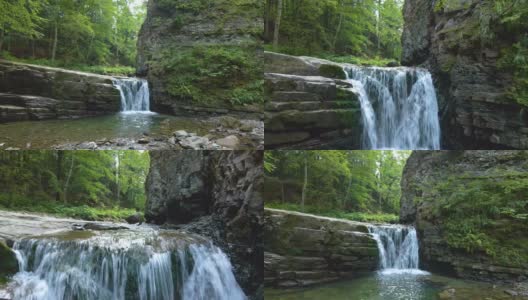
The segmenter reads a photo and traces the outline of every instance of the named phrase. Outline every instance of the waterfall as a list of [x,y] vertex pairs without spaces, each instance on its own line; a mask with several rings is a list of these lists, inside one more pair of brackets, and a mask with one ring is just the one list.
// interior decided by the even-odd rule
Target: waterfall
[[144,79],[132,78],[128,78],[126,79],[114,79],[114,86],[120,91],[121,99],[121,111],[126,112],[150,112],[150,97],[149,90],[148,81]]
[[416,273],[420,274],[426,272],[419,270],[419,248],[417,234],[414,227],[396,225],[394,226],[369,226],[369,231],[377,242],[379,254],[380,266],[381,271],[385,273]]
[[229,259],[220,249],[209,243],[191,243],[184,246],[180,245],[171,250],[167,247],[158,246],[177,239],[171,236],[163,240],[148,237],[138,240],[126,240],[106,232],[105,236],[98,236],[85,240],[79,240],[75,238],[55,239],[31,239],[16,241],[14,248],[19,262],[20,272],[15,275],[9,289],[13,290],[13,299],[30,300],[55,300],[78,299],[118,300],[131,299],[150,300],[193,299],[224,299],[245,300],[246,297],[235,279]]
[[359,99],[361,107],[363,128],[362,141],[362,149],[387,149],[418,150],[423,149],[440,150],[440,130],[437,99],[431,76],[427,70],[406,68],[381,68],[375,67],[367,68],[352,66],[347,66],[345,70],[347,74],[348,80],[359,93]]

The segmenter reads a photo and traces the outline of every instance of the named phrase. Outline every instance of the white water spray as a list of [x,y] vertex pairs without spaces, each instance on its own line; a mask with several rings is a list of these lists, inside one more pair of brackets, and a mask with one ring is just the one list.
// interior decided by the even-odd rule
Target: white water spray
[[369,226],[369,231],[373,236],[377,243],[378,247],[381,271],[385,274],[400,273],[427,274],[429,273],[419,270],[419,247],[417,235],[415,228],[406,226],[396,225],[388,226]]
[[149,90],[148,81],[144,79],[132,78],[128,78],[126,79],[114,79],[114,86],[120,91],[121,99],[121,111],[124,112],[136,113],[141,112],[150,112],[150,95]]
[[359,93],[359,100],[361,105],[363,126],[362,149],[392,149],[413,150],[428,149],[435,150],[440,149],[440,127],[438,115],[438,107],[436,95],[430,73],[421,69],[399,68],[380,68],[376,67],[368,68],[350,66],[345,68],[349,81]]
[[139,299],[144,300],[203,300],[207,299],[220,300],[224,299],[243,300],[247,299],[234,277],[231,264],[227,256],[218,248],[208,243],[190,244],[184,243],[178,246],[160,247],[160,244],[175,242],[174,237],[156,240],[155,234],[149,234],[145,237],[137,238],[134,232],[131,238],[126,240],[111,233],[105,233],[104,236],[95,236],[86,240],[30,239],[16,242],[14,248],[19,262],[20,272],[15,275],[9,289],[13,291],[13,299],[26,300],[59,300],[82,299],[117,300]]

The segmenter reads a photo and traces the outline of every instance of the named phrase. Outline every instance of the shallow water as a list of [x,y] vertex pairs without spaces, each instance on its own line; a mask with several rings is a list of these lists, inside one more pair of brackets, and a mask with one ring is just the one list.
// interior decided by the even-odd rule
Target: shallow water
[[114,115],[70,120],[54,120],[19,122],[0,124],[0,144],[4,143],[3,148],[9,147],[42,149],[64,144],[96,141],[105,139],[109,140],[117,138],[141,138],[145,132],[152,137],[167,137],[177,130],[184,130],[204,136],[214,127],[213,123],[194,119],[150,113],[119,113]]
[[439,295],[442,291],[453,288],[457,297],[452,299],[477,300],[486,299],[491,300],[514,299],[505,293],[503,289],[484,283],[462,280],[424,273],[386,272],[377,272],[354,279],[346,280],[304,289],[287,290],[265,289],[265,300],[292,300],[296,299],[311,300],[411,300],[433,300],[440,299]]

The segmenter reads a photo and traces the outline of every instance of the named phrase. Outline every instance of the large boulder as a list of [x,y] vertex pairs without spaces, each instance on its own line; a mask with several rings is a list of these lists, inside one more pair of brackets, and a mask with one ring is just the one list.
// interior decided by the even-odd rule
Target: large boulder
[[264,234],[265,256],[264,262],[265,272],[265,284],[268,286],[286,288],[307,286],[336,280],[364,272],[373,271],[377,268],[378,260],[378,251],[377,244],[372,235],[368,233],[368,224],[338,219],[329,218],[295,212],[272,209],[265,209],[265,227]]
[[183,229],[198,233],[210,238],[228,254],[233,264],[236,278],[248,295],[256,299],[260,299],[263,286],[263,249],[262,236],[263,218],[262,214],[263,208],[262,188],[263,184],[263,153],[259,151],[161,151],[151,153],[151,166],[147,181],[147,199],[145,216],[148,222],[163,223],[178,223]]
[[438,96],[444,145],[446,148],[461,149],[528,149],[528,126],[527,107],[519,105],[508,93],[514,81],[512,71],[506,68],[500,68],[500,61],[519,39],[521,34],[513,33],[496,21],[500,18],[494,11],[494,1],[469,0],[432,1],[428,0],[406,0],[403,11],[405,20],[402,42],[403,46],[402,64],[411,66],[420,65],[428,68],[432,73]]
[[528,272],[528,241],[526,235],[528,228],[526,221],[528,210],[524,199],[528,193],[528,151],[415,151],[408,160],[403,173],[401,207],[400,217],[402,222],[415,224],[419,237],[421,261],[427,269],[470,279],[508,283],[527,280]]
[[11,62],[0,60],[0,122],[81,117],[115,113],[119,111],[121,103],[119,90],[113,84],[112,77],[107,76],[25,64]]
[[262,1],[252,0],[232,1],[228,0],[208,1],[160,0],[149,0],[146,19],[139,34],[138,44],[137,71],[140,75],[148,77],[152,98],[151,109],[155,111],[176,114],[199,114],[247,112],[262,113],[262,98],[261,83],[263,60],[259,44],[262,31]]

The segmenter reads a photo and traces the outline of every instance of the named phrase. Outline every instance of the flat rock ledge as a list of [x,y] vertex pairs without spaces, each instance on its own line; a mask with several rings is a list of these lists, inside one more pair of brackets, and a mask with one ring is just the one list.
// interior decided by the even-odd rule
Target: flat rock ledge
[[346,278],[365,272],[370,272],[377,269],[378,261],[378,251],[376,242],[368,231],[368,224],[364,223],[316,216],[308,214],[272,209],[265,209],[265,224],[264,235],[265,255],[264,260],[265,276],[264,280],[266,286],[280,288],[292,288],[309,286]]
[[[358,99],[358,92],[347,82],[343,80],[344,74],[340,65],[328,61],[307,57],[297,57],[269,52],[265,52],[266,65],[265,76],[265,124],[266,132],[265,139],[266,149],[359,149],[361,111]],[[332,69],[334,73],[328,74],[323,71],[324,67]],[[341,78],[331,78],[338,73],[343,72]]]

